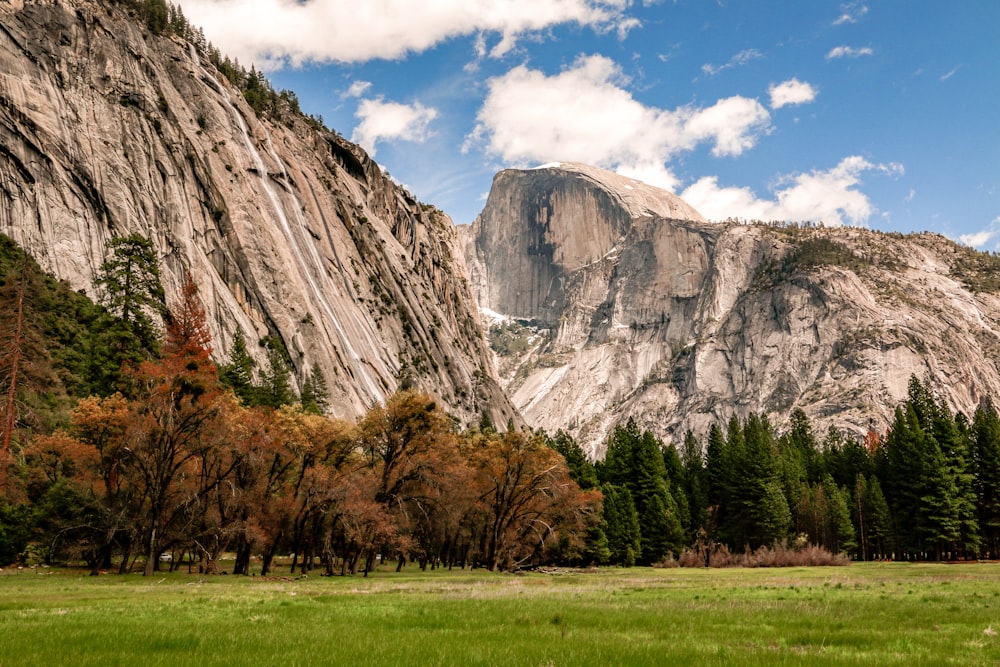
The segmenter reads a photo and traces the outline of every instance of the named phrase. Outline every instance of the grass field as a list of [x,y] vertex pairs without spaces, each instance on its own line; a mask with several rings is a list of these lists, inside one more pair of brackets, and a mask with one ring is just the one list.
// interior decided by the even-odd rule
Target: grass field
[[941,565],[855,564],[847,567],[737,570],[642,569],[515,575],[481,572],[379,572],[370,577],[282,580],[173,573],[145,579],[134,575],[92,577],[65,569],[0,574],[0,665],[170,665],[282,665],[731,665],[735,664],[1000,665],[1000,564]]

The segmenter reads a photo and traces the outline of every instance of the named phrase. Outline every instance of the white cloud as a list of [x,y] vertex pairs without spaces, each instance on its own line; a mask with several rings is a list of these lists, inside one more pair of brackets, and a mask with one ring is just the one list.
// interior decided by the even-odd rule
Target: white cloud
[[864,16],[868,13],[869,9],[866,5],[855,2],[841,6],[842,14],[832,24],[836,26],[856,23]]
[[876,210],[867,196],[856,188],[861,182],[861,175],[869,170],[890,174],[901,174],[904,168],[897,164],[874,164],[858,156],[849,156],[830,170],[796,174],[781,179],[775,187],[773,200],[759,199],[749,187],[720,187],[716,176],[704,177],[685,189],[680,196],[708,219],[721,220],[732,218],[766,220],[823,222],[828,225],[864,224]]
[[643,23],[635,18],[625,18],[618,22],[618,24],[616,28],[619,40],[623,41],[627,38],[628,34],[631,30],[641,28]]
[[338,0],[180,0],[185,15],[194,24],[204,28],[209,39],[224,52],[246,64],[254,62],[261,67],[277,67],[290,63],[296,66],[306,62],[361,62],[377,58],[398,59],[415,52],[421,52],[454,37],[484,33],[499,35],[500,39],[490,53],[497,57],[509,51],[519,38],[561,24],[584,26],[600,31],[617,30],[623,34],[638,25],[635,19],[625,14],[631,0],[437,0],[431,3],[420,0],[388,0],[353,2]]
[[671,190],[679,184],[665,164],[678,153],[691,150],[701,143],[710,143],[715,156],[737,155],[753,147],[769,126],[770,115],[760,102],[737,95],[703,108],[685,106],[672,111],[643,105],[625,87],[629,82],[615,63],[604,56],[581,57],[570,67],[552,77],[523,65],[488,81],[488,93],[477,116],[477,126],[466,142],[465,150],[477,144],[512,165],[556,161],[579,161],[626,173]]
[[746,65],[752,61],[763,58],[763,54],[757,49],[746,49],[736,54],[725,64],[716,66],[711,64],[704,64],[701,69],[706,74],[710,76],[714,76],[725,70],[740,66]]
[[857,48],[848,46],[837,46],[830,50],[826,55],[826,60],[830,60],[842,58],[858,58],[864,56],[871,56],[875,53],[871,47],[861,47]]
[[371,82],[358,80],[353,82],[345,94],[346,97],[361,97],[371,88],[372,84]]
[[352,135],[351,140],[361,145],[374,157],[377,142],[387,140],[400,140],[423,142],[430,136],[429,125],[438,115],[437,109],[426,107],[417,102],[412,105],[390,102],[384,102],[381,98],[373,100],[362,100],[355,115],[360,121]]
[[677,144],[678,148],[686,148],[703,141],[714,141],[712,152],[714,156],[739,155],[756,144],[759,134],[767,130],[770,119],[768,112],[758,101],[740,96],[721,99],[713,106],[698,110],[682,109],[676,112],[683,120],[682,133]]
[[959,237],[961,243],[972,247],[981,249],[993,240],[1000,237],[1000,215],[990,223],[987,228],[978,232],[970,234],[964,234]]
[[771,109],[777,109],[791,105],[799,105],[809,103],[814,100],[818,93],[815,87],[808,83],[799,81],[796,77],[779,84],[772,84],[769,88],[769,94],[771,98]]
[[939,77],[939,80],[943,82],[948,80],[952,77],[961,69],[962,65],[958,65],[947,72],[943,75]]

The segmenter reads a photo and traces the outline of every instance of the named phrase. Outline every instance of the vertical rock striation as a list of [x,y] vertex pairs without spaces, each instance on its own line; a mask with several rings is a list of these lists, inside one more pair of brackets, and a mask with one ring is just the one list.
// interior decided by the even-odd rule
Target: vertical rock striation
[[355,416],[394,390],[402,375],[440,396],[459,417],[472,420],[484,410],[502,423],[516,414],[494,380],[451,220],[393,183],[361,149],[298,115],[286,115],[280,121],[259,119],[240,94],[188,43],[176,37],[153,35],[116,5],[83,0],[53,2],[11,2],[0,5],[0,230],[30,251],[45,269],[88,293],[110,237],[138,232],[152,239],[160,252],[168,298],[177,294],[185,272],[192,274],[205,300],[217,356],[225,360],[234,331],[242,328],[250,342],[276,336],[289,351],[298,379],[316,362],[327,376],[334,413]]

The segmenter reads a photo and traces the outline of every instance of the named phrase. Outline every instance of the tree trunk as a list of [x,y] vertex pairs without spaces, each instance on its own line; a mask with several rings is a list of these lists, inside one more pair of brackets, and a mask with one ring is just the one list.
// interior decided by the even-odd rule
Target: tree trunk
[[12,337],[9,363],[10,371],[9,385],[4,410],[4,427],[2,439],[0,443],[0,496],[5,495],[6,491],[7,474],[12,436],[16,422],[16,398],[20,363],[23,352],[22,345],[23,323],[24,278],[25,273],[22,269],[21,280],[17,290],[17,297],[14,328]]
[[152,576],[155,570],[157,554],[156,553],[156,527],[152,528],[147,553],[147,558],[144,571],[144,576]]
[[265,576],[270,573],[272,561],[276,551],[276,547],[277,543],[276,543],[266,548],[262,556],[261,572],[261,576]]
[[237,550],[236,558],[233,571],[234,575],[244,575],[249,574],[249,568],[251,553],[251,545],[244,539],[240,540]]

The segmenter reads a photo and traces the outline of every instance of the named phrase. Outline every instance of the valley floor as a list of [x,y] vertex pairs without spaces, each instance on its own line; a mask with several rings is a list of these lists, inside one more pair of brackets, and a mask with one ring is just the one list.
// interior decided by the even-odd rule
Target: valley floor
[[77,570],[5,570],[0,576],[0,665],[335,665],[649,665],[682,664],[993,665],[1000,659],[1000,564],[931,564],[859,563],[844,567],[768,569],[602,569],[589,572],[557,570],[520,575],[463,571],[380,570],[369,577],[281,577],[237,577],[173,573],[147,578],[132,575],[89,577]]

